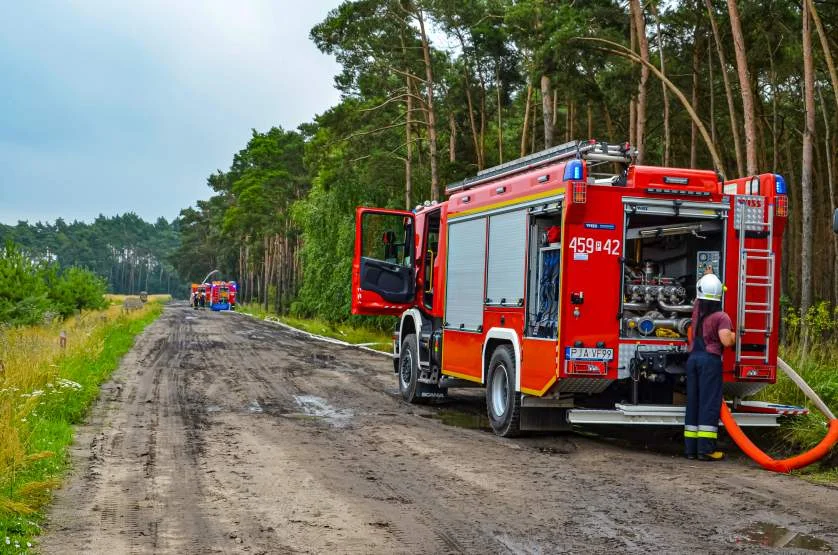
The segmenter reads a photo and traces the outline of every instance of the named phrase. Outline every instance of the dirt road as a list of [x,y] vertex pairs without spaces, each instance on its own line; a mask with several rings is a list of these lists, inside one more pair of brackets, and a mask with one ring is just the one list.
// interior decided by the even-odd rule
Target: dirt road
[[723,552],[760,550],[759,543],[838,550],[838,489],[812,485],[795,478],[771,474],[737,462],[692,463],[666,453],[575,435],[503,440],[480,428],[483,407],[478,391],[452,392],[455,398],[437,407],[409,407],[396,396],[396,382],[389,359],[349,348],[319,342],[243,315],[196,312],[183,305],[171,305],[138,341],[104,391],[88,425],[81,428],[74,452],[74,472],[57,496],[41,546],[44,553],[394,553]]

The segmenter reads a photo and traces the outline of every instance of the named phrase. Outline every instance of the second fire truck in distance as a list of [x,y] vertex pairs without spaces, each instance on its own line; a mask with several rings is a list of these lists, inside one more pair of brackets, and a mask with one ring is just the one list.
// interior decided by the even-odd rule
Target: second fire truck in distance
[[411,403],[443,397],[451,387],[485,386],[489,421],[497,434],[507,437],[528,429],[555,429],[575,424],[683,424],[688,331],[697,280],[709,267],[727,286],[722,308],[731,316],[738,335],[737,345],[724,354],[724,391],[741,425],[775,425],[779,414],[800,412],[795,408],[744,401],[775,380],[778,348],[780,259],[788,212],[787,188],[782,176],[770,173],[725,181],[715,171],[635,165],[631,146],[574,141],[489,169],[447,188],[448,201],[422,204],[413,211],[358,208],[351,305],[355,314],[399,316],[394,343],[394,368],[403,398]]

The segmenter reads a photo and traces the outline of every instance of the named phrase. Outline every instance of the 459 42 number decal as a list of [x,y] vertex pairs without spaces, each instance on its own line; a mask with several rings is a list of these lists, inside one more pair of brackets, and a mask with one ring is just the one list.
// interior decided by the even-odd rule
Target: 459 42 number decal
[[602,252],[615,256],[620,256],[621,240],[617,239],[609,239],[603,240],[590,237],[581,237],[575,237],[570,241],[569,248],[576,254],[590,254]]

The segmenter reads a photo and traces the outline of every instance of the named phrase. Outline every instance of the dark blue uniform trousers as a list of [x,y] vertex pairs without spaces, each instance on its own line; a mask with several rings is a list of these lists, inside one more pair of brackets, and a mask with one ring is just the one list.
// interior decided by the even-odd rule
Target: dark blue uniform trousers
[[687,403],[684,432],[685,440],[685,454],[691,456],[700,454],[705,455],[715,451],[722,398],[723,377],[721,357],[702,350],[694,350],[687,360]]

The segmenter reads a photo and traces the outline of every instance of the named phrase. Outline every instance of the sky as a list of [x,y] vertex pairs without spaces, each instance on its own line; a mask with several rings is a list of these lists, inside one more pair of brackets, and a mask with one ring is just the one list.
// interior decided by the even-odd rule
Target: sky
[[264,131],[276,125],[292,130],[340,101],[332,81],[339,68],[334,59],[319,52],[308,37],[311,27],[322,20],[341,0],[142,0],[138,2],[113,2],[109,0],[6,2],[0,20],[0,222],[10,224],[27,221],[85,220],[132,211],[150,222],[161,216],[171,220],[185,207],[213,194],[206,184],[208,174],[229,168],[233,154],[245,146],[253,128]]

